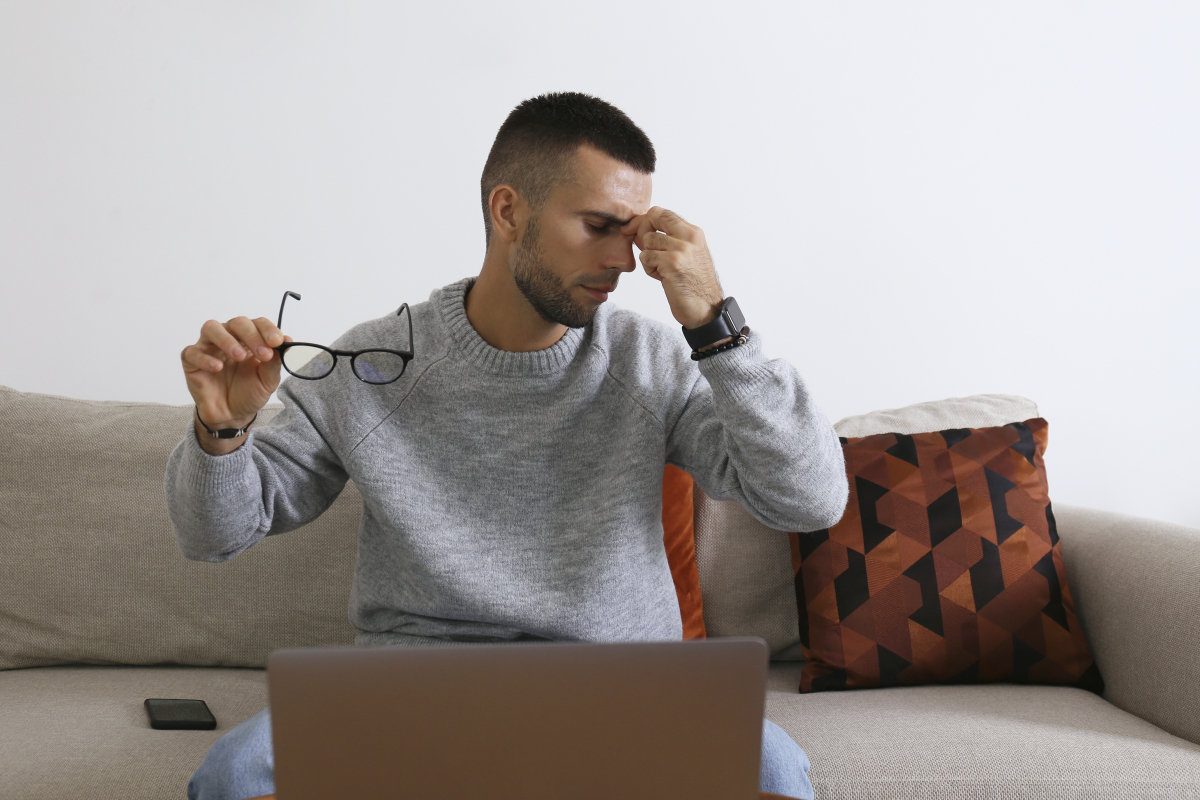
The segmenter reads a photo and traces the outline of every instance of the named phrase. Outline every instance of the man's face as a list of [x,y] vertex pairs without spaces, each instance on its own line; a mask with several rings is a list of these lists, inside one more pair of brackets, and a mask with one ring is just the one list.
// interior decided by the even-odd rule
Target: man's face
[[638,265],[633,252],[633,237],[620,234],[621,225],[650,209],[651,175],[640,172],[585,144],[576,151],[575,166],[576,181],[559,185],[539,213],[529,219],[513,258],[514,280],[522,293],[545,320],[574,328],[586,326],[617,283],[621,273],[631,271]]

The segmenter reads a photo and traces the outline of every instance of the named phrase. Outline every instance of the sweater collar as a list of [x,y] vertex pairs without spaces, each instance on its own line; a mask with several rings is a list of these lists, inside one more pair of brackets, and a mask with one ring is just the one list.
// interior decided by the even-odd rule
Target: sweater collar
[[585,328],[569,328],[560,340],[550,347],[542,350],[529,352],[512,352],[494,348],[483,339],[474,328],[467,317],[465,303],[467,293],[478,278],[469,276],[432,292],[430,299],[439,312],[458,350],[468,362],[489,373],[519,376],[548,375],[564,371],[577,354],[584,337]]

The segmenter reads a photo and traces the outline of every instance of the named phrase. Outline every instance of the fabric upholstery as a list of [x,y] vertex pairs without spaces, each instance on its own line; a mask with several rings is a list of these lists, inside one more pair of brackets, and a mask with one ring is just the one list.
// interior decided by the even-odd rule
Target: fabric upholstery
[[1058,504],[1054,506],[1070,583],[1076,602],[1076,607],[1106,685],[1104,697],[1113,704],[1192,742],[1200,743],[1200,603],[1200,529],[1093,509]]
[[[1171,735],[1081,689],[1006,685],[895,688],[800,695],[795,692],[801,665],[778,664],[770,671],[766,716],[787,731],[809,755],[816,795],[821,800],[944,800],[990,798],[1010,800],[1200,797],[1200,747]],[[140,800],[181,797],[188,778],[218,737],[268,705],[264,671],[251,668],[44,667],[0,672],[0,706],[5,724],[0,727],[0,798],[28,800],[81,800],[109,796]],[[150,728],[141,701],[152,696],[196,698],[206,700],[219,722],[215,731],[157,731]]]
[[[803,660],[796,610],[796,597],[789,539],[755,520],[733,500],[715,501],[697,487],[695,491],[695,547],[708,637],[748,635],[764,638],[770,646],[775,661]],[[954,428],[1001,425],[1038,416],[1036,403],[1016,395],[987,394],[925,403],[844,418],[833,425],[839,437],[864,436],[895,431],[907,433]]]
[[709,637],[732,636],[757,636],[766,640],[774,658],[794,658],[798,650],[799,631],[795,609],[795,593],[788,534],[768,528],[753,517],[734,500],[715,501],[695,487],[695,551],[700,583],[706,632]]
[[966,397],[919,403],[896,409],[880,410],[839,420],[834,426],[840,437],[855,438],[884,433],[899,433],[908,434],[959,428],[980,428],[1007,424],[1040,416],[1036,404],[1029,399],[1015,395],[981,394]]
[[884,434],[842,440],[852,495],[843,519],[827,530],[793,535],[801,638],[807,659],[800,686],[802,692],[895,685],[1007,681],[1082,686],[1098,692],[1103,689],[1072,601],[1050,503],[1044,459],[1049,427],[1041,417],[1002,426],[950,429],[932,433]]
[[[4,800],[94,800],[101,797],[128,800],[184,799],[187,782],[214,742],[237,724],[259,712],[269,704],[264,670],[184,667],[144,667],[66,666],[0,671],[0,797]],[[215,731],[151,729],[142,702],[149,697],[203,699],[218,722]]]
[[[1194,576],[1200,573],[1200,530],[1056,504],[1054,508],[1077,610],[1107,684],[1105,699],[1075,688],[1008,685],[903,687],[798,695],[801,664],[776,663],[771,672],[766,713],[809,753],[819,800],[889,800],[1200,797],[1200,748],[1170,733],[1200,742],[1200,647],[1193,622],[1200,614]],[[159,491],[166,454],[190,424],[190,408],[128,403],[97,403],[16,393],[0,387],[0,423],[10,435],[0,454],[0,668],[88,656],[104,661],[207,659],[207,663],[262,661],[273,646],[352,642],[345,611],[359,506],[352,487],[310,528],[271,538],[226,565],[189,562],[179,556]],[[51,666],[0,672],[0,800],[182,797],[187,780],[215,739],[268,704],[263,670],[183,667]],[[695,547],[706,620],[723,631],[709,635],[764,634],[778,655],[799,639],[787,535],[761,526],[733,502],[714,502],[695,489]],[[215,731],[155,731],[149,727],[141,701],[152,696],[205,699],[219,721]],[[996,401],[982,401],[983,412],[965,402],[952,420],[931,407],[917,412],[940,420],[913,430],[1000,424],[1037,417],[1035,405],[1016,397],[1007,420]],[[869,435],[896,428],[899,409],[878,429],[837,423],[840,435]],[[183,630],[177,638],[160,628],[167,617]],[[46,498],[47,481],[62,488]]]
[[[180,663],[197,665],[260,666],[275,647],[354,643],[354,632],[346,613],[356,553],[361,500],[350,485],[325,515],[304,528],[265,541],[227,564],[192,562],[182,556],[166,514],[163,480],[167,455],[192,425],[192,406],[88,401],[21,393],[0,386],[0,425],[8,434],[0,456],[0,578],[0,619],[0,668],[69,663],[124,664]],[[267,407],[260,418],[269,419],[279,407]]]
[[795,690],[802,669],[800,664],[776,664],[770,672],[766,717],[785,729],[809,755],[816,800],[1132,800],[1200,797],[1200,746],[1174,736],[1084,690],[1071,687],[1004,684],[894,687],[856,691],[798,694]]
[[[0,669],[72,663],[121,664],[175,663],[202,666],[261,666],[275,647],[352,644],[356,632],[346,617],[356,556],[361,499],[352,482],[324,515],[301,529],[266,539],[227,563],[190,562],[181,554],[167,515],[163,486],[166,457],[191,427],[192,406],[89,401],[20,392],[0,386],[0,425],[9,435],[0,453],[0,542],[0,620]],[[664,536],[689,639],[704,636],[702,604],[695,562],[690,475],[671,466],[664,473]],[[277,403],[264,408],[259,419],[267,422],[282,408]]]

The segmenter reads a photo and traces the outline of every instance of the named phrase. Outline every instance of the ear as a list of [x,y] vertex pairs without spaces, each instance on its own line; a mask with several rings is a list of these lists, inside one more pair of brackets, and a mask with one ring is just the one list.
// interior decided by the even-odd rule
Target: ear
[[507,184],[502,184],[495,187],[489,196],[489,203],[493,236],[507,243],[515,243],[529,216],[528,204],[519,192]]

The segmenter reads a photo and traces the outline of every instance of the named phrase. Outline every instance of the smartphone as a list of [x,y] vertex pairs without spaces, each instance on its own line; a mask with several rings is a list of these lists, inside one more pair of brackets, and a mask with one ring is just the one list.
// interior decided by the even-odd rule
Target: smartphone
[[152,728],[177,730],[181,729],[212,730],[216,728],[216,720],[204,701],[192,699],[173,699],[151,698],[144,701]]

